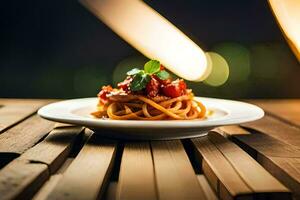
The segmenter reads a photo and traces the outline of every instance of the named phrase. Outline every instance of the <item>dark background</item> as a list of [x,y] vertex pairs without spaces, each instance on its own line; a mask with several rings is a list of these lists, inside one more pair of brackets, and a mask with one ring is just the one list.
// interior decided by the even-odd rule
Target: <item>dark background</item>
[[[69,98],[95,96],[101,85],[116,82],[128,67],[144,62],[145,58],[115,34],[75,0],[37,0],[19,1],[13,0],[1,2],[0,17],[1,22],[0,65],[0,97],[45,98]],[[191,83],[190,85],[197,95],[227,98],[287,98],[300,97],[299,83],[300,67],[295,57],[287,45],[266,1],[260,0],[230,0],[226,1],[214,0],[181,1],[165,0],[163,1],[145,1],[152,7],[168,19],[191,38],[202,48],[207,51],[216,51],[227,59],[230,70],[229,78],[226,83],[218,87],[209,86],[203,83]],[[246,61],[248,69],[243,71]]]

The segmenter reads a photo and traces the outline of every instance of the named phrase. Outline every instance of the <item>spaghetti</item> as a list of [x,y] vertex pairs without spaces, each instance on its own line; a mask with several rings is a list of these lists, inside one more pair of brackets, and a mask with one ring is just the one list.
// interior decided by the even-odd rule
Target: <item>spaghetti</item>
[[[182,79],[178,79],[174,81],[171,80],[169,75],[164,72],[166,77],[168,75],[165,79],[154,73],[149,75],[149,80],[145,82],[144,87],[140,87],[141,83],[140,81],[138,85],[141,89],[134,90],[136,82],[135,80],[136,74],[127,73],[128,77],[122,82],[118,84],[118,88],[113,88],[110,86],[104,86],[98,95],[99,99],[98,110],[90,114],[97,118],[108,118],[116,120],[184,120],[201,119],[205,117],[206,109],[204,105],[200,102],[195,100],[192,92],[190,89],[186,89],[186,85]],[[163,66],[159,65],[159,69],[157,72],[165,71]],[[137,74],[142,72],[136,70]]]

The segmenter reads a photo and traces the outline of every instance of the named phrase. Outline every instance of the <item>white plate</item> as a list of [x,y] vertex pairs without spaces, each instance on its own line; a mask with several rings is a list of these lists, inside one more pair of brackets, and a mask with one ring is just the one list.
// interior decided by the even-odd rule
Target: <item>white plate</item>
[[254,105],[242,102],[229,100],[211,98],[195,97],[195,98],[203,103],[212,114],[205,119],[201,120],[170,120],[152,121],[130,120],[121,120],[99,119],[94,118],[89,114],[94,111],[95,111],[98,100],[97,98],[86,98],[69,100],[53,103],[45,106],[39,109],[38,113],[40,116],[49,120],[65,123],[75,124],[85,126],[94,130],[99,134],[109,137],[128,139],[173,139],[195,137],[205,134],[209,130],[218,126],[238,124],[255,120],[262,118],[264,115],[264,111],[260,108]]

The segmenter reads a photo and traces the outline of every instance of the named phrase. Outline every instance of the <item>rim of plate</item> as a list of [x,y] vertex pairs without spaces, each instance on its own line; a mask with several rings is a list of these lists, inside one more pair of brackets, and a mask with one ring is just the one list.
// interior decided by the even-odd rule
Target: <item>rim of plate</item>
[[259,107],[255,105],[239,101],[204,97],[194,97],[203,103],[206,107],[220,110],[227,113],[226,115],[214,118],[203,120],[153,120],[149,121],[145,120],[120,120],[100,119],[74,114],[74,110],[95,105],[95,110],[98,101],[97,97],[92,97],[90,98],[85,98],[66,100],[49,104],[39,109],[37,114],[42,117],[49,120],[58,122],[82,125],[84,126],[110,128],[110,127],[127,128],[189,128],[212,127],[226,125],[238,124],[256,120],[262,118],[264,115],[264,111]]

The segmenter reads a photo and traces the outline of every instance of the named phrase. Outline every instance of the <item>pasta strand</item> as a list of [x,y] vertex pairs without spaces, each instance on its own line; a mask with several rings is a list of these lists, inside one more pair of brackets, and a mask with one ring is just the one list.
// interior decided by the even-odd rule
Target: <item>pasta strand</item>
[[120,120],[164,120],[170,119],[180,120],[201,119],[205,117],[207,111],[205,106],[201,102],[194,100],[193,95],[184,95],[176,98],[168,99],[163,101],[157,102],[149,98],[139,95],[132,95],[127,99],[131,99],[127,102],[110,101],[104,105],[98,104],[98,111],[91,113],[95,118],[108,117],[111,119]]

